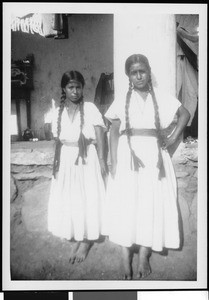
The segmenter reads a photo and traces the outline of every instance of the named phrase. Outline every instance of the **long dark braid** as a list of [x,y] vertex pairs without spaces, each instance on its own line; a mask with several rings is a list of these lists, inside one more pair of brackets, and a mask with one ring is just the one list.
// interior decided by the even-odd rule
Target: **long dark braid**
[[[60,137],[61,127],[61,119],[62,115],[65,105],[66,99],[66,95],[64,91],[64,89],[69,82],[73,80],[74,80],[81,83],[83,88],[85,84],[85,83],[84,79],[82,75],[82,74],[77,71],[68,71],[63,74],[61,81],[62,95],[61,97],[59,109],[57,123],[57,137],[56,142],[55,153],[53,169],[53,174],[54,176],[59,169],[60,161],[60,157],[62,144],[59,137]],[[80,156],[82,159],[82,163],[85,164],[85,159],[84,159],[87,155],[87,143],[85,138],[82,132],[84,124],[84,104],[83,95],[79,100],[80,122],[80,134],[78,142],[79,150],[78,156],[75,163],[77,166],[78,162]]]
[[55,151],[53,167],[53,176],[55,176],[56,172],[58,172],[60,164],[60,156],[62,144],[59,138],[61,130],[61,118],[63,110],[64,110],[66,97],[65,93],[62,89],[62,95],[61,97],[59,109],[57,123],[57,135],[55,147]]
[[66,96],[64,91],[62,91],[62,95],[61,97],[59,109],[57,123],[57,137],[59,138],[61,130],[61,119],[62,113],[64,109],[65,105]]
[[81,102],[79,104],[80,118],[80,132],[82,132],[84,124],[84,105],[83,98],[82,96]]
[[131,153],[131,169],[132,167],[132,162],[133,160],[134,170],[137,171],[138,171],[139,167],[144,167],[144,165],[142,161],[137,157],[133,149],[132,150],[131,141],[131,131],[129,117],[129,112],[130,100],[132,92],[132,85],[129,79],[129,89],[126,96],[125,114],[125,117],[126,133],[128,145]]
[[84,105],[83,96],[79,104],[80,118],[80,134],[78,142],[79,150],[79,151],[75,164],[78,165],[79,157],[83,158],[82,159],[82,164],[85,164],[85,159],[87,156],[87,144],[88,144],[87,140],[84,135],[82,131],[83,131],[84,121]]
[[[158,161],[157,166],[160,170],[159,174],[159,178],[165,176],[165,172],[162,159],[161,148],[163,143],[163,139],[161,133],[161,126],[160,121],[159,110],[157,102],[155,93],[153,87],[151,76],[151,69],[147,57],[141,54],[133,54],[126,60],[125,67],[125,72],[127,76],[129,76],[130,68],[133,63],[142,62],[147,66],[150,76],[149,87],[149,91],[152,97],[155,114],[155,124],[157,133],[158,153]],[[129,110],[130,100],[132,91],[132,87],[129,79],[129,89],[126,96],[125,114],[126,120],[126,132],[128,144],[130,149],[134,164],[134,169],[138,171],[139,167],[144,167],[143,163],[141,161],[136,155],[133,150],[131,146],[131,140],[130,136],[131,134],[130,130],[129,115]]]
[[159,178],[161,178],[165,176],[165,171],[162,158],[161,149],[163,145],[163,137],[161,133],[161,127],[160,120],[158,103],[157,102],[155,93],[152,82],[151,75],[150,76],[150,83],[149,81],[150,88],[150,92],[152,97],[155,114],[155,124],[157,132],[158,153],[158,160],[157,167],[158,167],[160,171],[159,174]]

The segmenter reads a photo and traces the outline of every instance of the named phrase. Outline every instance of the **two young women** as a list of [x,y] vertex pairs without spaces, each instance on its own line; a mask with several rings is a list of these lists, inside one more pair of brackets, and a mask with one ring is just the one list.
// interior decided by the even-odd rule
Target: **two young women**
[[[71,262],[84,260],[91,245],[91,241],[98,239],[100,234],[108,235],[110,241],[122,246],[122,254],[124,266],[124,279],[132,279],[132,245],[139,245],[137,278],[147,277],[151,271],[149,260],[152,250],[161,251],[165,248],[179,248],[179,235],[177,202],[176,179],[168,148],[175,143],[183,131],[190,117],[189,113],[177,99],[153,87],[151,77],[151,68],[146,57],[140,54],[134,54],[127,59],[125,65],[125,72],[129,79],[129,89],[123,99],[115,99],[105,116],[111,123],[109,145],[111,164],[106,194],[102,177],[107,172],[104,158],[103,135],[105,128],[102,117],[94,104],[83,101],[84,78],[79,72],[69,72],[64,74],[61,82],[62,94],[58,117],[57,136],[61,146],[60,154],[55,157],[54,177],[52,182],[49,206],[49,230],[56,235],[69,239],[73,238],[75,242],[70,258]],[[172,133],[168,136],[163,135],[163,129],[167,128],[173,120],[176,114],[178,118],[177,123]]]

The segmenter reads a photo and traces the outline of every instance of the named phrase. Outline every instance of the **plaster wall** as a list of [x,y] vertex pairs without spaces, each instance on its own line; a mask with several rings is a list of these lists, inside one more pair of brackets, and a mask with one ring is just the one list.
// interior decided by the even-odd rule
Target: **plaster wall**
[[114,49],[115,91],[120,100],[120,94],[128,91],[128,78],[125,74],[125,62],[128,57],[133,54],[143,54],[148,57],[152,72],[152,79],[153,85],[161,88],[174,95],[175,97],[176,89],[176,35],[175,14],[148,14],[138,11],[130,15],[122,14],[114,15]]

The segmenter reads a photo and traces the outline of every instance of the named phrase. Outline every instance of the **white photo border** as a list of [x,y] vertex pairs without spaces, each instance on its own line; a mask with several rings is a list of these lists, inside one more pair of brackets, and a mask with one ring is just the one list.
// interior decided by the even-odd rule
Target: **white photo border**
[[[3,188],[3,252],[3,262],[2,287],[3,291],[16,290],[73,290],[133,290],[150,290],[196,289],[207,289],[207,100],[207,4],[163,4],[113,3],[34,3],[27,2],[17,3],[3,3]],[[199,33],[199,99],[204,101],[199,101],[199,110],[198,159],[199,172],[198,183],[198,246],[197,281],[97,281],[23,281],[10,280],[10,230],[9,226],[10,222],[10,165],[10,137],[8,133],[9,128],[10,102],[11,97],[10,88],[11,40],[10,17],[12,11],[23,13],[34,12],[48,13],[56,11],[58,13],[64,10],[75,13],[105,13],[118,14],[126,12],[131,14],[138,6],[148,14],[152,9],[155,13],[176,14],[199,14],[200,18]]]

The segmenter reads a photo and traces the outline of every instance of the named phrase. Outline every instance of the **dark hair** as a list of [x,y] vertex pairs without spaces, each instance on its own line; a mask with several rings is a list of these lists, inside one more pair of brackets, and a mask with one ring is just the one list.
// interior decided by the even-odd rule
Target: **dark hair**
[[[162,159],[160,149],[161,146],[163,141],[161,133],[161,129],[159,111],[158,104],[156,99],[155,90],[154,92],[151,76],[151,68],[148,60],[147,57],[141,54],[134,54],[130,56],[126,59],[125,66],[125,72],[128,77],[129,75],[131,65],[138,62],[143,63],[145,64],[149,72],[150,77],[149,80],[149,91],[152,97],[154,109],[155,111],[155,124],[157,132],[159,153],[158,158],[158,162],[157,167],[162,170]],[[140,159],[136,156],[131,146],[130,131],[129,110],[130,100],[133,88],[130,79],[129,80],[129,89],[126,96],[125,114],[126,128],[126,132],[128,144],[130,149],[132,158],[133,158],[134,165],[135,171],[136,169],[137,171],[140,166],[144,166]],[[160,173],[161,177],[162,173]]]
[[[80,72],[76,71],[68,71],[63,74],[61,81],[62,96],[61,94],[61,96],[59,109],[57,123],[57,128],[58,146],[60,142],[59,138],[61,130],[61,119],[62,115],[65,105],[66,99],[66,95],[64,89],[69,82],[73,80],[81,83],[83,88],[85,84],[85,81],[83,76]],[[79,101],[78,106],[79,104],[80,118],[80,134],[78,142],[79,150],[78,156],[76,160],[75,164],[78,164],[79,155],[82,159],[83,164],[85,164],[85,162],[84,158],[86,157],[87,153],[86,143],[85,138],[82,132],[84,124],[84,105],[83,96],[82,96]],[[58,156],[60,155],[60,151],[58,151],[59,154],[54,156],[56,156],[54,160],[54,170],[56,167],[56,171],[58,171],[59,167],[60,156],[59,158]]]
[[65,88],[68,83],[73,80],[80,82],[82,85],[83,88],[85,84],[85,81],[83,76],[80,72],[76,71],[68,71],[64,73],[61,80],[61,87],[62,89]]
[[[57,133],[58,137],[59,137],[61,129],[61,116],[65,106],[66,95],[65,94],[64,89],[69,82],[73,80],[80,82],[84,88],[85,82],[83,75],[80,72],[76,71],[68,71],[64,73],[61,80],[62,95],[61,97],[59,111],[58,116],[57,129]],[[81,117],[81,129],[83,126],[83,121],[82,123],[83,117],[83,115]],[[80,102],[83,102],[83,97],[81,97]],[[82,110],[82,114],[83,113],[83,109],[80,110]]]
[[147,57],[141,54],[134,54],[130,56],[129,56],[126,61],[125,64],[125,72],[128,77],[129,74],[131,65],[138,62],[143,63],[146,65],[151,75],[151,70],[148,59],[147,58]]

